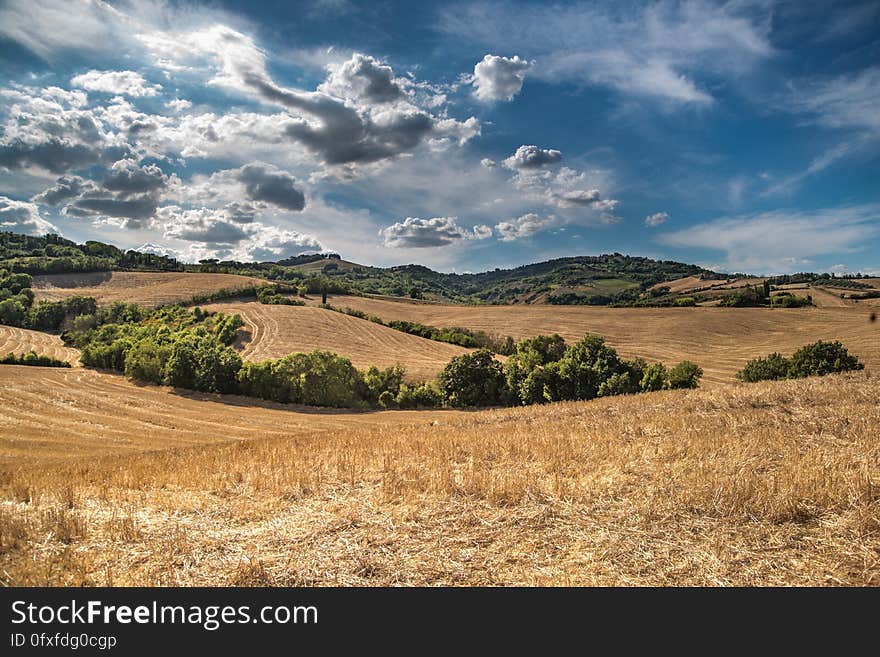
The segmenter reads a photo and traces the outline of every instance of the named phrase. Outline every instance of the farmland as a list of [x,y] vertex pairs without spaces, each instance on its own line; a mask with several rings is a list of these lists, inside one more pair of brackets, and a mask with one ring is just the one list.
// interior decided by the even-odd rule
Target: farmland
[[423,304],[340,295],[329,300],[334,306],[354,308],[387,320],[400,319],[441,326],[457,326],[520,338],[543,334],[558,333],[570,341],[576,341],[588,332],[604,336],[610,344],[627,357],[640,356],[671,363],[687,358],[696,362],[705,370],[704,382],[710,384],[728,383],[748,359],[775,351],[790,352],[807,343],[818,340],[841,340],[871,368],[880,368],[880,328],[869,320],[868,308],[819,309],[717,308],[620,308],[533,305],[525,306],[480,306]]
[[79,274],[59,274],[34,276],[34,288],[38,300],[56,301],[78,295],[95,298],[100,305],[116,302],[130,302],[149,307],[189,301],[196,295],[214,292],[220,289],[234,290],[264,284],[265,280],[230,274],[172,272],[137,272],[116,271]]
[[878,438],[880,380],[868,373],[690,391],[675,391],[552,405],[465,413],[436,412],[359,414],[289,411],[236,398],[181,396],[159,388],[140,389],[118,377],[82,371],[7,367],[0,402],[15,424],[4,424],[0,514],[0,570],[4,584],[277,585],[880,585],[880,445]]
[[65,346],[60,337],[43,332],[8,326],[0,325],[0,357],[9,353],[20,355],[32,351],[38,355],[50,357],[67,362],[74,366],[78,366],[79,350]]
[[[521,337],[557,332],[572,342],[589,332],[604,335],[622,354],[666,361],[694,360],[706,370],[702,388],[513,408],[480,410],[360,411],[285,405],[244,397],[137,384],[120,375],[85,369],[55,369],[4,365],[0,373],[0,585],[880,585],[880,405],[878,328],[864,306],[829,308],[635,308],[447,305],[350,296],[331,296],[330,303],[379,316]],[[413,380],[432,378],[451,357],[467,351],[323,308],[312,298],[309,306],[266,305],[238,299],[205,305],[206,310],[240,314],[245,323],[233,344],[246,360],[257,361],[320,347],[351,358],[356,366],[404,364]],[[864,373],[742,385],[732,376],[748,359],[774,351],[788,352],[817,339],[841,339],[868,367]],[[39,294],[89,290],[103,293],[102,302],[135,300],[147,304],[230,286],[223,274],[88,274],[39,288]],[[74,362],[79,354],[56,335],[2,326],[0,350],[38,352]]]
[[435,376],[452,357],[467,352],[463,348],[414,336],[360,319],[320,308],[277,305],[265,305],[255,302],[225,302],[203,306],[206,310],[240,314],[247,325],[240,342],[242,356],[248,360],[257,361],[281,357],[294,352],[305,352],[317,349],[329,350],[350,358],[356,367],[363,368],[371,366],[388,367],[399,363],[406,367],[410,378],[423,380]]

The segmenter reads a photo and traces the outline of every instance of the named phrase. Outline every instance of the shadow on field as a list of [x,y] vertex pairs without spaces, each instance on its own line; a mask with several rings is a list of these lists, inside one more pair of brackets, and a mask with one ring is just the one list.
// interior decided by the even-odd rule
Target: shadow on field
[[170,393],[179,397],[199,401],[211,401],[241,408],[261,408],[316,415],[344,415],[361,414],[365,415],[384,412],[380,409],[337,408],[325,407],[316,407],[297,404],[287,404],[239,395],[201,392],[178,388],[168,388]]

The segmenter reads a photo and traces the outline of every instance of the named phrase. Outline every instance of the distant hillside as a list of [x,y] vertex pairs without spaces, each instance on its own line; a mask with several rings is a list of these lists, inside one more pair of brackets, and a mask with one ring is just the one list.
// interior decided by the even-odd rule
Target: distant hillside
[[662,296],[649,291],[652,286],[689,276],[699,276],[716,279],[722,276],[694,265],[616,254],[569,257],[507,269],[471,274],[445,274],[414,264],[383,269],[371,267],[325,265],[322,272],[330,278],[346,280],[356,289],[364,293],[443,300],[489,303],[540,303],[601,305],[632,302],[642,297]]
[[[872,299],[880,295],[872,281],[859,275],[846,277],[809,273],[759,278],[742,274],[728,275],[685,263],[624,255],[618,253],[595,256],[577,256],[480,273],[452,274],[437,272],[417,263],[387,268],[367,266],[345,260],[337,253],[303,254],[275,262],[242,262],[211,259],[188,265],[149,249],[123,251],[112,245],[94,241],[79,244],[55,235],[35,237],[0,231],[0,270],[36,275],[120,271],[169,271],[243,275],[296,285],[304,293],[375,295],[458,303],[654,306],[699,305],[767,306],[778,301],[796,306],[799,293],[811,304],[811,292],[822,286],[820,293],[840,304],[842,300]],[[808,292],[800,293],[787,289],[792,286]]]
[[183,271],[184,265],[173,258],[151,252],[142,252],[131,250],[124,252],[115,246],[95,241],[79,244],[54,234],[38,237],[7,232],[0,232],[0,268],[11,272],[33,274],[83,273],[121,269],[146,269],[154,271]]

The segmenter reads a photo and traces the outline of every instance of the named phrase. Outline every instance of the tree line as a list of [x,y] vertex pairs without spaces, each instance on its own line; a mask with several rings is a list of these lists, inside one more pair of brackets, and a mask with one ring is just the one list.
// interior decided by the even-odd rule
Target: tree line
[[445,327],[441,328],[405,320],[386,320],[349,307],[338,307],[325,303],[319,307],[362,319],[406,333],[431,340],[453,344],[467,348],[484,348],[496,353],[504,355],[512,354],[515,350],[515,341],[511,336],[501,337],[461,327]]

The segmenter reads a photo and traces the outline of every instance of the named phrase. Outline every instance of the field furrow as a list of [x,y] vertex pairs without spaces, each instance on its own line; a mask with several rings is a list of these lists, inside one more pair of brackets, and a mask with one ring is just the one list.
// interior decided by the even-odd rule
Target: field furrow
[[781,309],[747,308],[618,308],[571,306],[478,306],[423,304],[349,296],[336,296],[329,299],[333,306],[354,308],[387,320],[401,319],[439,326],[460,326],[493,334],[510,335],[517,339],[542,334],[558,333],[570,341],[576,341],[588,333],[600,334],[626,357],[640,356],[669,363],[689,358],[705,370],[704,384],[732,383],[735,373],[750,359],[776,351],[788,354],[805,344],[818,340],[840,340],[870,368],[880,368],[880,322],[871,322],[868,307]]

